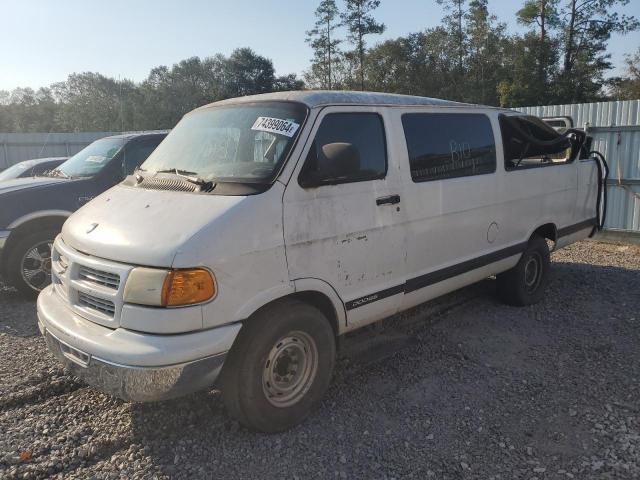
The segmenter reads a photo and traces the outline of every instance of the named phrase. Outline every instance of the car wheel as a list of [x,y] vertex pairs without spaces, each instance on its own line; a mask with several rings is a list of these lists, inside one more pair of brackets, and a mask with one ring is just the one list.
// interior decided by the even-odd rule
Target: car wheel
[[275,432],[285,430],[301,422],[322,397],[330,382],[334,366],[336,346],[334,333],[327,319],[317,308],[295,300],[287,300],[264,308],[244,324],[225,362],[221,376],[220,386],[224,403],[231,415],[249,428],[265,432]]
[[516,306],[525,306],[539,302],[542,298],[548,285],[550,277],[550,254],[546,239],[535,235],[530,240],[526,249],[516,266],[504,273],[497,275],[497,284],[498,294],[505,303]]
[[30,298],[35,298],[39,292],[51,283],[51,250],[57,231],[47,230],[29,234],[18,239],[14,247],[8,252],[7,275],[10,284],[24,295]]

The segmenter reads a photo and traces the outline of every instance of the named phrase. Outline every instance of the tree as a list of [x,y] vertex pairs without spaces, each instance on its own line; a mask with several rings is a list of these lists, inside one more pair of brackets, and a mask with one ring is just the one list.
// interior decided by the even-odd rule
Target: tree
[[268,92],[272,91],[275,79],[275,74],[273,65],[271,60],[256,54],[251,48],[241,48],[233,51],[225,65],[225,73],[227,84],[227,88],[226,95],[230,97],[241,96]]
[[611,80],[611,96],[617,100],[636,100],[640,99],[640,48],[632,55],[626,55],[626,76],[621,78],[619,77]]
[[67,80],[37,91],[27,88],[19,88],[10,92],[0,91],[0,131],[30,132],[37,131],[121,131],[172,128],[185,113],[202,105],[226,98],[272,91],[298,89],[303,88],[303,83],[293,74],[276,77],[272,61],[247,48],[235,50],[229,57],[219,54],[206,58],[192,57],[181,61],[170,67],[160,66],[153,69],[142,83],[110,78],[95,72],[75,73],[70,75]]
[[338,59],[338,48],[341,40],[334,37],[334,31],[340,25],[336,22],[339,12],[334,0],[322,0],[315,12],[316,21],[312,30],[306,32],[307,36],[306,40],[311,46],[314,52],[314,57],[312,63],[311,70],[317,77],[321,79],[321,88],[325,88],[331,90],[333,86],[333,66]]
[[281,91],[287,91],[300,90],[304,88],[304,82],[297,78],[296,74],[286,74],[288,75],[279,76],[275,78],[273,85],[272,90],[276,92]]
[[466,52],[465,31],[464,33],[463,23],[466,13],[466,0],[437,0],[438,4],[443,5],[446,11],[451,12],[443,18],[443,23],[453,35],[455,39],[455,49],[457,56],[457,66],[459,71],[462,72],[464,65],[464,59]]
[[522,8],[516,13],[517,21],[522,24],[528,26],[536,25],[539,29],[539,38],[541,43],[545,42],[547,38],[549,29],[557,27],[559,23],[558,10],[558,0],[526,0]]
[[560,27],[562,32],[563,59],[561,72],[557,82],[556,100],[567,103],[593,101],[602,97],[602,87],[604,83],[604,73],[611,68],[610,55],[606,54],[607,43],[613,33],[624,34],[637,29],[640,25],[635,17],[620,14],[614,10],[616,6],[628,5],[629,0],[566,0],[560,11]]
[[444,98],[453,98],[452,78],[454,67],[454,62],[450,54],[452,50],[451,37],[442,26],[422,32],[415,33],[392,40],[388,40],[372,48],[367,55],[367,83],[372,90]]
[[464,35],[468,40],[468,44],[466,48],[467,60],[463,93],[459,96],[461,100],[484,104],[494,104],[498,103],[497,92],[497,84],[504,75],[503,44],[507,25],[497,22],[497,16],[490,14],[487,5],[487,0],[472,0],[465,16]]
[[353,52],[348,56],[357,63],[357,72],[361,90],[365,90],[365,58],[366,48],[365,37],[368,35],[384,33],[385,25],[377,22],[371,13],[380,6],[380,0],[346,0],[345,10],[341,15],[342,20],[348,31],[348,39],[355,47]]
[[138,106],[138,91],[136,85],[128,80],[116,80],[91,71],[78,74],[71,74],[66,81],[52,85],[52,93],[58,104],[58,121],[62,131],[117,131],[136,130],[137,126],[134,120],[136,110]]
[[556,29],[559,25],[558,4],[559,0],[527,0],[516,15],[519,23],[531,27],[538,27],[537,43],[532,35],[529,41],[531,45],[537,52],[536,59],[538,86],[537,90],[539,95],[546,95],[553,71],[557,58],[557,42],[549,36],[549,30]]

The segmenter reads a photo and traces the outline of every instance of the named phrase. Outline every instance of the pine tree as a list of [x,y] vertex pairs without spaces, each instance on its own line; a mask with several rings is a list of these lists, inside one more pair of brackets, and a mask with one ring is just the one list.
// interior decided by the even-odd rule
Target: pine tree
[[334,0],[322,0],[315,12],[316,20],[313,29],[306,32],[307,36],[306,40],[311,46],[314,52],[314,56],[311,68],[311,73],[321,78],[321,87],[331,90],[335,84],[334,77],[333,66],[338,61],[340,39],[335,38],[334,33],[339,24],[336,20],[339,15],[339,11]]
[[365,36],[373,34],[379,34],[383,33],[385,29],[385,25],[377,22],[371,13],[380,6],[380,0],[346,0],[345,10],[341,15],[342,20],[348,31],[348,39],[355,47],[351,55],[357,61],[357,72],[361,90],[365,90],[365,75],[366,49]]

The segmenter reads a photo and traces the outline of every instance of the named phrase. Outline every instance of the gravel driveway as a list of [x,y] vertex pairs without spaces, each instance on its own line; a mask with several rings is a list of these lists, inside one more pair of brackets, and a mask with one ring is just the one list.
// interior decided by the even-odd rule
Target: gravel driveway
[[247,431],[228,417],[216,392],[206,392],[159,404],[128,404],[94,391],[64,373],[48,354],[36,328],[35,303],[23,301],[9,290],[0,291],[0,477],[5,478],[305,478],[564,479],[640,478],[640,247],[581,242],[553,255],[553,279],[546,299],[535,307],[510,308],[495,301],[490,279],[346,339],[334,378],[322,405],[300,426],[282,434],[268,435]]

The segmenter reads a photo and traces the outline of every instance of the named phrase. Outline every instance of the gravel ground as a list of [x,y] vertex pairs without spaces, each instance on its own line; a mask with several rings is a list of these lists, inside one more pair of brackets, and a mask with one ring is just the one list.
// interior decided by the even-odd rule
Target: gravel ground
[[334,379],[322,404],[305,423],[283,434],[267,435],[247,431],[229,418],[215,390],[160,404],[127,404],[92,390],[64,373],[48,354],[36,328],[35,306],[5,288],[0,294],[0,478],[304,478],[577,479],[640,478],[640,247],[583,242],[554,254],[553,280],[544,302],[524,309],[504,306],[494,299],[490,280],[451,295],[346,339]]

